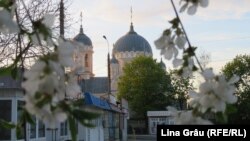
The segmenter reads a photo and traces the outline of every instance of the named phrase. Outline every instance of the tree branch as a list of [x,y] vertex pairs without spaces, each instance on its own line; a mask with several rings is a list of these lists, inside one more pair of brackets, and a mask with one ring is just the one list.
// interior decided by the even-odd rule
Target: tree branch
[[200,69],[202,70],[200,71],[204,71],[200,63],[200,61],[199,61],[197,56],[192,48],[192,46],[189,39],[184,27],[180,18],[177,11],[175,6],[173,0],[171,0],[171,3],[173,7],[175,14],[178,19],[184,34],[185,34],[185,37],[188,43],[188,48],[192,49],[194,56],[198,64]]

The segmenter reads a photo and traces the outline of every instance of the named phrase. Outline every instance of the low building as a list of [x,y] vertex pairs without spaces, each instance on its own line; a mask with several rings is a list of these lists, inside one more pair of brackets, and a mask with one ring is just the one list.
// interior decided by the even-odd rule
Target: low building
[[[9,122],[17,123],[21,113],[20,109],[24,104],[23,94],[23,90],[21,87],[21,81],[12,79],[10,76],[4,76],[0,77],[0,114],[0,119],[2,119]],[[22,133],[23,133],[20,139],[24,139],[24,133],[27,133],[26,134],[28,140],[45,141],[46,141],[46,126],[40,121],[34,118],[33,120],[35,121],[35,125],[26,124],[26,131],[27,132],[24,132],[25,128],[25,127],[23,128]],[[6,129],[0,128],[0,141],[2,140],[7,141],[13,141],[18,140],[15,129],[8,130]]]
[[157,125],[173,125],[174,123],[174,121],[173,116],[172,116],[170,111],[149,111],[147,112],[148,122],[148,130],[149,134],[156,134],[157,132]]
[[[104,98],[95,96],[90,93],[85,93],[83,97],[85,105],[83,108],[89,111],[100,113],[100,117],[91,121],[89,121],[96,127],[92,128],[86,127],[78,123],[77,137],[79,141],[117,141],[126,141],[126,110],[127,112],[126,106],[119,106],[115,103],[109,102]],[[27,123],[23,128],[22,133],[26,133],[26,137],[24,134],[19,138],[16,137],[16,132],[14,128],[9,130],[0,128],[0,141],[9,141],[22,140],[25,138],[29,141],[65,141],[70,140],[69,126],[67,122],[60,123],[53,129],[47,128],[48,126],[41,121],[33,117],[36,125],[31,125]],[[4,76],[0,78],[0,106],[3,108],[0,108],[0,119],[10,122],[17,123],[20,118],[20,107],[24,105],[23,93],[23,89],[21,87],[21,81],[12,79],[10,76]]]

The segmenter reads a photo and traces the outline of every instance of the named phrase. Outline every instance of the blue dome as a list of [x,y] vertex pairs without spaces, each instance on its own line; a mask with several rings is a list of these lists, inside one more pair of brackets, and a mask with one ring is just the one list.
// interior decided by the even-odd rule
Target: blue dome
[[83,33],[83,29],[84,28],[80,27],[80,33],[76,36],[73,38],[73,40],[84,44],[85,45],[92,46],[92,42],[88,36]]
[[150,45],[147,41],[147,40],[143,38],[143,37],[139,35],[135,32],[132,24],[131,23],[130,30],[127,34],[123,36],[119,39],[117,41],[114,46],[114,50],[113,48],[114,53],[120,52],[124,52],[129,51],[127,52],[134,51],[144,51],[148,53],[152,54],[151,46]]

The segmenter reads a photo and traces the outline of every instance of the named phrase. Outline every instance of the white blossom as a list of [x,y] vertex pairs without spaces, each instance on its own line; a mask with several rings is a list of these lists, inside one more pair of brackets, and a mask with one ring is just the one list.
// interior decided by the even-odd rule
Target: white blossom
[[173,61],[173,67],[176,68],[182,65],[184,61],[181,59],[175,58]]
[[182,5],[179,12],[184,12],[188,6],[188,5],[187,1],[184,5]]
[[171,37],[171,35],[167,36],[168,35],[164,35],[162,36],[157,40],[155,42],[156,48],[161,50],[161,54],[164,55],[165,58],[169,60],[173,58],[174,57],[176,58],[178,54],[178,51],[176,47],[175,46],[174,41],[174,37]]
[[66,67],[73,67],[75,63],[73,59],[74,49],[75,51],[75,46],[69,41],[64,41],[61,39],[59,40],[58,53],[58,57],[60,64],[61,64]]
[[35,98],[28,95],[24,95],[26,96],[24,98],[26,102],[25,107],[27,111],[31,114],[36,116],[37,118],[41,120],[45,123],[47,123],[48,127],[53,128],[55,128],[57,124],[66,120],[67,118],[67,114],[60,109],[58,109],[58,108],[53,111],[51,111],[51,108],[49,104],[46,104],[41,107],[39,107],[35,106],[36,99]]
[[171,37],[171,35],[162,35],[159,39],[154,42],[156,46],[157,49],[161,49],[168,48],[170,46],[174,45],[174,40],[173,42],[174,38],[175,37]]
[[[75,78],[69,77],[69,80],[66,80],[64,71],[61,65],[54,61],[50,60],[46,63],[44,61],[38,60],[29,70],[25,71],[24,76],[27,80],[22,83],[22,87],[26,90],[26,94],[24,98],[26,102],[25,108],[30,114],[34,115],[45,122],[49,123],[51,127],[55,126],[57,122],[60,122],[66,120],[67,116],[60,108],[50,108],[56,106],[59,102],[65,99],[65,93],[69,94],[69,92],[72,96],[75,91],[78,95],[80,89]],[[49,101],[37,107],[38,102],[44,99],[49,99]]]
[[35,33],[30,36],[31,38],[31,40],[33,44],[38,46],[42,45],[47,46],[53,46],[53,42],[51,38],[49,37],[45,37],[43,34],[39,33]]
[[67,114],[61,110],[56,110],[52,113],[51,113],[47,111],[42,112],[45,114],[42,116],[42,121],[43,119],[44,123],[48,123],[45,125],[48,125],[49,128],[56,128],[56,125],[59,123],[64,122],[67,118]]
[[77,95],[81,93],[81,90],[77,81],[75,80],[77,80],[76,75],[75,77],[72,73],[72,75],[70,75],[68,82],[66,85],[66,95],[69,97],[77,97]]
[[[65,96],[73,97],[77,97],[81,92],[81,90],[78,84],[76,77],[76,72],[72,71],[71,73],[66,76],[64,69],[66,67],[74,66],[76,64],[73,59],[73,55],[77,47],[70,41],[65,41],[59,38],[59,41],[56,55],[59,57],[55,60],[51,59],[45,61],[43,60],[38,60],[29,70],[25,71],[24,76],[27,80],[22,83],[22,86],[25,90],[26,94],[24,100],[25,98],[26,103],[25,107],[27,111],[49,125],[51,127],[56,127],[57,122],[61,122],[67,119],[67,114],[61,109],[57,105],[66,98]],[[47,100],[43,103],[38,106],[37,103],[44,100],[45,99]]]
[[202,73],[203,77],[206,79],[210,79],[214,78],[215,74],[214,74],[212,69],[205,69]]
[[51,14],[45,14],[43,18],[42,22],[46,27],[51,28],[53,25],[54,24],[55,16]]
[[188,60],[188,65],[183,68],[182,76],[185,78],[190,77],[192,77],[194,64],[194,61],[192,57],[189,57]]
[[210,107],[213,112],[224,112],[226,108],[226,103],[231,104],[236,102],[237,98],[234,93],[235,93],[235,88],[234,83],[235,83],[240,79],[236,76],[234,76],[227,82],[224,75],[217,76],[216,77],[211,69],[206,69],[201,75],[205,78],[205,82],[201,83],[199,87],[199,92],[191,91],[189,92],[190,98],[189,103],[192,107],[196,107],[203,113],[210,109]]
[[36,30],[30,37],[31,37],[31,40],[34,45],[41,46],[39,45],[48,46],[53,46],[53,41],[51,37],[50,37],[52,33],[49,32],[51,32],[50,30],[54,23],[55,17],[54,15],[50,14],[45,14],[42,20],[42,23],[47,27],[48,35],[44,35],[44,33],[40,33]]
[[207,94],[197,93],[193,91],[191,91],[189,92],[190,100],[188,102],[192,107],[196,107],[198,108],[200,112],[205,113],[210,107],[212,111],[215,112],[221,111],[225,111],[226,107],[226,103],[216,97],[216,95],[212,94]]
[[181,6],[180,11],[180,12],[184,12],[187,8],[187,12],[189,15],[193,15],[197,12],[198,6],[200,6],[204,8],[208,6],[209,4],[209,0],[199,0],[196,2],[190,2],[192,3],[189,7],[189,3],[187,2]]
[[234,84],[228,83],[225,78],[225,76],[221,75],[223,76],[219,76],[219,80],[217,82],[219,83],[215,83],[215,94],[219,97],[224,101],[231,104],[236,102],[237,101],[237,97],[234,95],[235,91],[235,87]]
[[198,4],[195,3],[193,4],[189,7],[188,8],[187,13],[190,15],[194,15],[195,14],[197,10]]
[[[31,37],[31,40],[34,45],[40,45],[40,42],[42,38],[43,40],[43,36],[41,33],[40,35],[38,34],[39,35],[33,34],[29,37]],[[37,37],[38,36],[40,37]]]
[[195,124],[202,125],[211,125],[212,123],[211,121],[203,119],[200,117],[194,116],[192,112],[193,111],[177,111],[175,108],[171,107],[167,107],[167,108],[171,113],[174,116],[175,124],[180,125],[184,124],[185,125],[191,125]]
[[185,36],[181,35],[182,36],[177,36],[176,40],[175,41],[176,44],[179,49],[184,49],[185,43],[186,45],[186,40]]
[[0,9],[0,32],[4,33],[5,34],[11,33],[15,33],[19,32],[19,28],[16,22],[14,21],[13,20],[13,19],[10,12],[5,9],[1,8],[3,9]]
[[24,76],[24,77],[28,80],[22,83],[22,87],[26,90],[26,92],[32,95],[34,95],[37,90],[38,90],[40,82],[40,78],[44,76],[44,69],[46,65],[45,62],[41,61],[37,61],[30,69],[31,70],[25,71]]
[[207,7],[209,4],[209,0],[199,0],[199,3],[201,7]]
[[176,49],[174,45],[170,45],[169,47],[165,49],[163,54],[165,58],[169,60],[173,58],[174,56],[176,58],[178,54],[178,50]]
[[233,84],[238,82],[240,79],[240,77],[234,74],[230,79],[228,82],[229,84]]
[[54,61],[49,60],[49,64],[48,64],[50,68],[55,72],[53,73],[59,74],[57,75],[64,78],[64,72],[65,74],[63,67],[58,63]]

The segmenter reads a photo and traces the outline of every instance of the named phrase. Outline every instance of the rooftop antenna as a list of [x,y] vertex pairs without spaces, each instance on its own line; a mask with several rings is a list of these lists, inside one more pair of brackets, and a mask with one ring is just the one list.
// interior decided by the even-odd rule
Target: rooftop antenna
[[131,24],[133,24],[133,13],[132,4],[130,10],[131,13],[129,14],[131,14],[130,19],[131,20]]
[[82,25],[82,13],[81,11],[80,15],[81,27]]
[[130,18],[131,22],[130,29],[129,33],[136,33],[134,32],[133,21],[133,11],[132,6],[131,4],[130,11],[130,15],[131,13]]
[[83,19],[82,16],[83,18],[82,13],[81,11],[80,15],[80,19],[81,23],[80,28],[80,33],[83,34],[82,19]]

